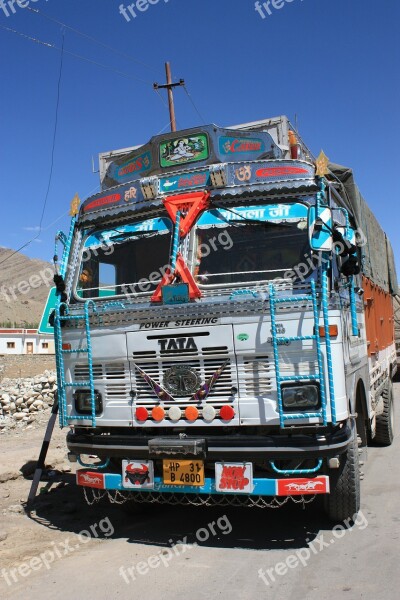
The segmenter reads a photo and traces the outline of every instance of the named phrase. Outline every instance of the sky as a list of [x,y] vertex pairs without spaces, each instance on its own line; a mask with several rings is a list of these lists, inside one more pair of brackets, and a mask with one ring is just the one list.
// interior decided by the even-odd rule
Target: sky
[[[0,100],[1,246],[17,249],[37,234],[38,238],[22,251],[30,257],[52,260],[56,230],[69,228],[69,204],[76,192],[83,200],[99,189],[99,173],[92,173],[92,156],[97,170],[99,152],[145,143],[154,135],[169,128],[165,92],[156,95],[152,82],[165,83],[164,61],[171,61],[174,79],[184,78],[195,108],[181,87],[175,93],[178,128],[196,127],[203,122],[227,126],[284,114],[297,123],[301,136],[316,156],[322,148],[332,161],[353,168],[359,187],[392,242],[400,273],[399,192],[396,184],[400,154],[399,84],[400,40],[398,33],[400,6],[397,0],[270,0],[266,8],[255,11],[255,0],[150,0],[145,11],[146,0],[116,0],[18,0],[25,8],[14,3],[15,15],[5,0],[0,8],[0,54],[2,81]],[[4,26],[59,48],[65,36],[52,175],[42,230],[38,231],[49,181],[61,55],[59,51],[6,30]],[[49,16],[115,49],[114,52],[44,17]],[[86,57],[87,61],[74,57],[71,53]]]

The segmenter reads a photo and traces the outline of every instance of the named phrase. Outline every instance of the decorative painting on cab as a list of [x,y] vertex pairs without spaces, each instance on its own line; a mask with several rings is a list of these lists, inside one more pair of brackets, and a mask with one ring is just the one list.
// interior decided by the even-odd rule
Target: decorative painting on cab
[[209,148],[208,139],[205,134],[201,134],[192,136],[174,139],[163,142],[160,145],[160,161],[161,167],[165,167],[203,161],[209,157]]
[[122,163],[115,162],[111,164],[108,170],[107,177],[113,181],[120,183],[124,183],[130,181],[147,173],[152,167],[152,162],[151,153],[148,149],[147,151],[131,156]]
[[222,136],[219,140],[219,149],[220,153],[226,156],[249,155],[253,154],[260,155],[266,151],[266,146],[263,139],[259,138],[243,138]]

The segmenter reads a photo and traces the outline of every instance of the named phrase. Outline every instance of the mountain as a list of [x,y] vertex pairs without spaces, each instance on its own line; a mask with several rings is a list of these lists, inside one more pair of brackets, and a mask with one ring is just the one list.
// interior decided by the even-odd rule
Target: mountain
[[32,259],[20,253],[13,254],[12,250],[0,246],[0,327],[28,327],[37,326],[41,318],[49,290],[53,284],[52,279],[54,270],[51,264],[37,259]]

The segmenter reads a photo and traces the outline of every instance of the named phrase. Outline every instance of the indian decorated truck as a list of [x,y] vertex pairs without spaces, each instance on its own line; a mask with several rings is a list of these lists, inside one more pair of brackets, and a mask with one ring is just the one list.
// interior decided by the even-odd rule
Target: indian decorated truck
[[77,484],[84,487],[88,501],[107,495],[113,501],[278,506],[288,501],[309,502],[322,494],[329,517],[338,521],[354,517],[360,506],[359,452],[370,443],[390,445],[394,436],[392,379],[397,369],[392,295],[398,292],[391,244],[359,192],[351,170],[329,162],[323,152],[315,160],[285,116],[232,127],[203,126],[153,137],[147,145],[100,154],[101,191],[83,202],[73,201],[70,232],[56,236],[65,246],[60,260],[55,256],[57,300],[52,320],[55,330],[60,425],[70,429],[66,438],[71,460],[78,461]]

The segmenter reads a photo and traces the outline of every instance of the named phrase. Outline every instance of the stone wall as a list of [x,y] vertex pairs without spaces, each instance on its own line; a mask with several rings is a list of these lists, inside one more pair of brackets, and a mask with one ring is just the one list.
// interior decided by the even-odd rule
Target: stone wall
[[56,367],[55,364],[55,355],[48,354],[50,355],[0,355],[0,389],[1,387],[1,379],[7,378],[34,377],[43,373],[47,370],[50,371],[54,371]]

